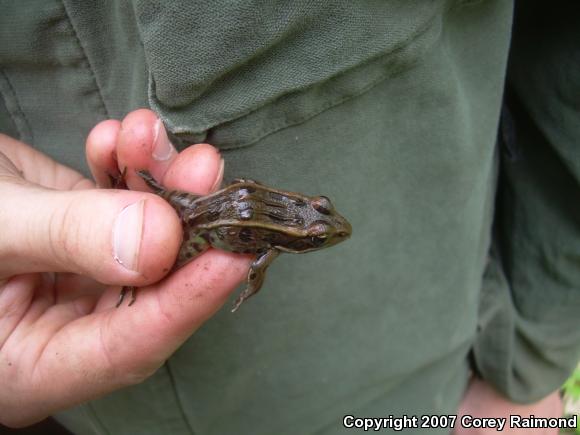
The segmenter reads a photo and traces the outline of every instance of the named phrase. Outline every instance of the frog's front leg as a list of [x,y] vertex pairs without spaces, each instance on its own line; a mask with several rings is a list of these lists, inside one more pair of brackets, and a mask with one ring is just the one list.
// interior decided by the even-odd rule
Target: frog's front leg
[[113,175],[108,172],[107,173],[110,182],[111,188],[115,189],[128,190],[128,187],[126,183],[126,179],[127,167],[125,167],[119,174],[118,176]]
[[260,254],[252,264],[248,273],[247,286],[235,301],[231,311],[235,312],[243,302],[258,292],[262,286],[267,268],[280,253],[280,251],[276,249],[270,249],[264,253]]
[[205,251],[210,248],[209,237],[207,234],[196,230],[187,230],[185,227],[183,234],[183,240],[175,263],[172,270],[176,270],[188,263]]
[[161,196],[166,192],[166,189],[159,183],[155,180],[148,170],[140,170],[136,171],[137,175],[142,178],[145,182],[153,191],[155,193]]

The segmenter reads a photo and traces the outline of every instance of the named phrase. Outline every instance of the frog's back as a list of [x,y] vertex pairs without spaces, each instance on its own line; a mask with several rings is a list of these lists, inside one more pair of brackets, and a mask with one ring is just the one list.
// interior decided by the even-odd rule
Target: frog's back
[[189,211],[184,217],[186,224],[202,228],[211,229],[224,226],[242,226],[246,228],[261,228],[272,231],[279,230],[283,232],[303,229],[306,222],[304,210],[307,208],[308,198],[301,195],[275,190],[262,185],[250,183],[236,183],[208,196],[199,198],[194,201]]

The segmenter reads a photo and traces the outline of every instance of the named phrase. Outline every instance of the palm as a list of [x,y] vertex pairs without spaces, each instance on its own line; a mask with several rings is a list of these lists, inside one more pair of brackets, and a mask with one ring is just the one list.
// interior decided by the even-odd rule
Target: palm
[[[0,423],[16,426],[29,424],[60,410],[102,395],[126,385],[140,382],[155,371],[173,351],[223,304],[247,271],[249,259],[237,255],[211,250],[157,284],[173,263],[181,240],[180,223],[172,208],[157,196],[144,192],[94,189],[94,183],[22,143],[0,135],[0,196],[3,206],[0,210],[0,228],[11,228],[0,237]],[[191,148],[165,162],[163,172],[173,168],[166,182],[180,188],[206,193],[215,182],[220,162],[219,156],[212,147],[204,145]],[[136,269],[129,269],[115,261],[111,248],[113,230],[121,212],[135,204],[142,204],[143,227]],[[118,169],[111,167],[111,151],[117,148],[119,122],[110,142],[98,144],[105,159],[89,152],[89,162],[97,180]],[[125,150],[129,162],[160,172],[155,163],[129,153],[143,151],[144,139],[127,136]],[[140,286],[137,302],[132,306],[114,307],[122,284]],[[130,166],[121,153],[116,151],[120,167]],[[149,122],[151,112],[141,113],[135,120]],[[103,127],[97,126],[95,136],[105,136]],[[132,231],[133,225],[128,225],[126,231]]]

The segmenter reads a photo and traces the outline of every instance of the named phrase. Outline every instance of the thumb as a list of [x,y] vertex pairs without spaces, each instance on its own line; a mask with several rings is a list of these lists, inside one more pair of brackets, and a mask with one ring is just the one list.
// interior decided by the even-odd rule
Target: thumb
[[89,276],[105,284],[126,285],[144,285],[160,279],[173,264],[181,239],[180,223],[173,209],[160,198],[149,193],[111,190],[88,190],[66,191],[52,190],[24,182],[15,183],[5,179],[0,181],[0,197],[3,203],[0,212],[0,228],[4,229],[0,238],[0,279],[16,274],[45,271],[58,272],[70,272]]

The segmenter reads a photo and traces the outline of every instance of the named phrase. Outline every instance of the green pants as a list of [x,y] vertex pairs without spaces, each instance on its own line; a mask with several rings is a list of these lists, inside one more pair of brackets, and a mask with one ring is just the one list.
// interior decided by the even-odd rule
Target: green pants
[[454,414],[472,369],[516,402],[536,400],[559,387],[579,358],[580,334],[576,319],[580,303],[580,170],[579,75],[577,7],[567,2],[545,3],[529,0],[517,5],[514,26],[512,1],[411,0],[306,2],[179,1],[85,2],[38,0],[3,4],[0,19],[0,130],[86,173],[83,142],[90,128],[105,118],[120,118],[137,107],[151,107],[161,116],[178,146],[204,141],[219,147],[226,161],[226,178],[249,177],[289,190],[328,195],[353,225],[353,238],[335,249],[304,255],[285,256],[272,266],[263,291],[234,316],[225,308],[194,334],[150,380],[60,414],[58,420],[80,434],[332,434],[353,432],[343,427],[343,416],[372,417]]

